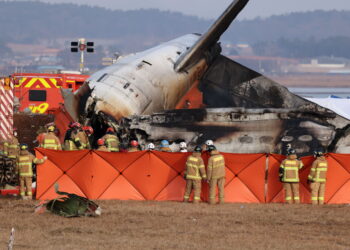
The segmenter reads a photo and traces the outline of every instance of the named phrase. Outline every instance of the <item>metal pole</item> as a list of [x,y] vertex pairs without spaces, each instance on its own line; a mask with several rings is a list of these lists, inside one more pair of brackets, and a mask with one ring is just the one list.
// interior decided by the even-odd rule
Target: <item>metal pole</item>
[[81,53],[81,57],[80,68],[80,72],[83,73],[84,69],[84,52],[82,49]]

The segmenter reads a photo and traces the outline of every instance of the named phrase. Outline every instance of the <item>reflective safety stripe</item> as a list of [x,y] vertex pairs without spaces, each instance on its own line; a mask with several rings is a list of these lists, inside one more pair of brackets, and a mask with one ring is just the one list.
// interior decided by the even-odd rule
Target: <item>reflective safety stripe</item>
[[285,167],[286,170],[298,170],[298,168],[296,167]]
[[187,163],[187,166],[195,168],[198,168],[197,165],[195,165],[191,163]]
[[286,197],[285,196],[285,200],[287,200],[287,201],[292,199],[292,197],[288,197],[290,196]]
[[296,161],[286,161],[285,164],[290,165],[296,165]]
[[27,156],[19,156],[18,161],[19,161],[18,166],[19,164],[19,175],[25,177],[29,177],[33,176],[32,166],[32,162],[28,161],[31,159]]
[[31,193],[33,192],[29,191],[27,192],[28,196],[31,195],[33,194]]
[[324,197],[318,197],[318,201],[319,200],[323,201],[324,199]]
[[299,200],[300,199],[299,196],[294,196],[294,200]]
[[220,157],[216,157],[212,160],[215,162],[215,161],[219,161],[223,159],[222,158],[220,155]]
[[323,162],[322,162],[318,164],[320,165],[319,166],[323,167],[327,167],[327,163]]
[[312,197],[311,200],[313,201],[317,201],[318,199],[318,197]]
[[200,176],[186,175],[187,180],[188,179],[201,180],[202,178]]
[[25,196],[25,192],[21,192],[20,194],[21,196]]
[[186,196],[185,194],[184,199],[189,199],[189,196]]
[[200,197],[196,197],[195,195],[194,200],[200,200]]
[[45,138],[44,143],[50,144],[54,144],[56,141],[53,139],[46,139]]
[[190,156],[188,160],[188,161],[192,161],[197,162],[200,160],[194,157]]
[[13,145],[8,145],[9,148],[18,148],[18,145],[12,144]]

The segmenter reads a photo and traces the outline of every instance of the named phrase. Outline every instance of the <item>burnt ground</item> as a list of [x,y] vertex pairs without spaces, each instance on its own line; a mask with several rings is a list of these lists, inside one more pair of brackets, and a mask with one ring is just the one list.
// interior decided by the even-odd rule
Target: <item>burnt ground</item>
[[48,212],[41,214],[33,214],[37,201],[25,201],[4,198],[0,200],[0,249],[7,249],[7,243],[12,226],[16,229],[14,249],[121,249],[350,249],[350,205],[336,205],[314,206],[309,205],[257,204],[227,204],[210,206],[206,204],[185,204],[178,202],[147,202],[125,201],[98,201],[103,210],[102,216],[97,218],[63,218]]

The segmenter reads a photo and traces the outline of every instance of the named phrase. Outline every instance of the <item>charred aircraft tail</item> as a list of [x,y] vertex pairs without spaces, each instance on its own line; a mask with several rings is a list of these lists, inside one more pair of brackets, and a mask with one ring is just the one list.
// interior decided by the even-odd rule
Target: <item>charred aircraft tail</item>
[[220,38],[223,33],[225,32],[232,22],[246,5],[249,0],[234,0],[230,5],[225,11],[209,29],[192,47],[183,54],[180,57],[177,61],[174,66],[175,71],[179,72],[185,70],[192,65],[196,63],[199,59],[203,57],[204,53],[210,49]]

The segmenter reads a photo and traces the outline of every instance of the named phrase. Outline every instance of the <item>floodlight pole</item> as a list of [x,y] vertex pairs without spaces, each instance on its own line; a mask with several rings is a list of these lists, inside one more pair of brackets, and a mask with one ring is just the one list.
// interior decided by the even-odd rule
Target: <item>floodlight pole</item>
[[84,50],[81,50],[80,66],[80,72],[83,73],[84,73]]

